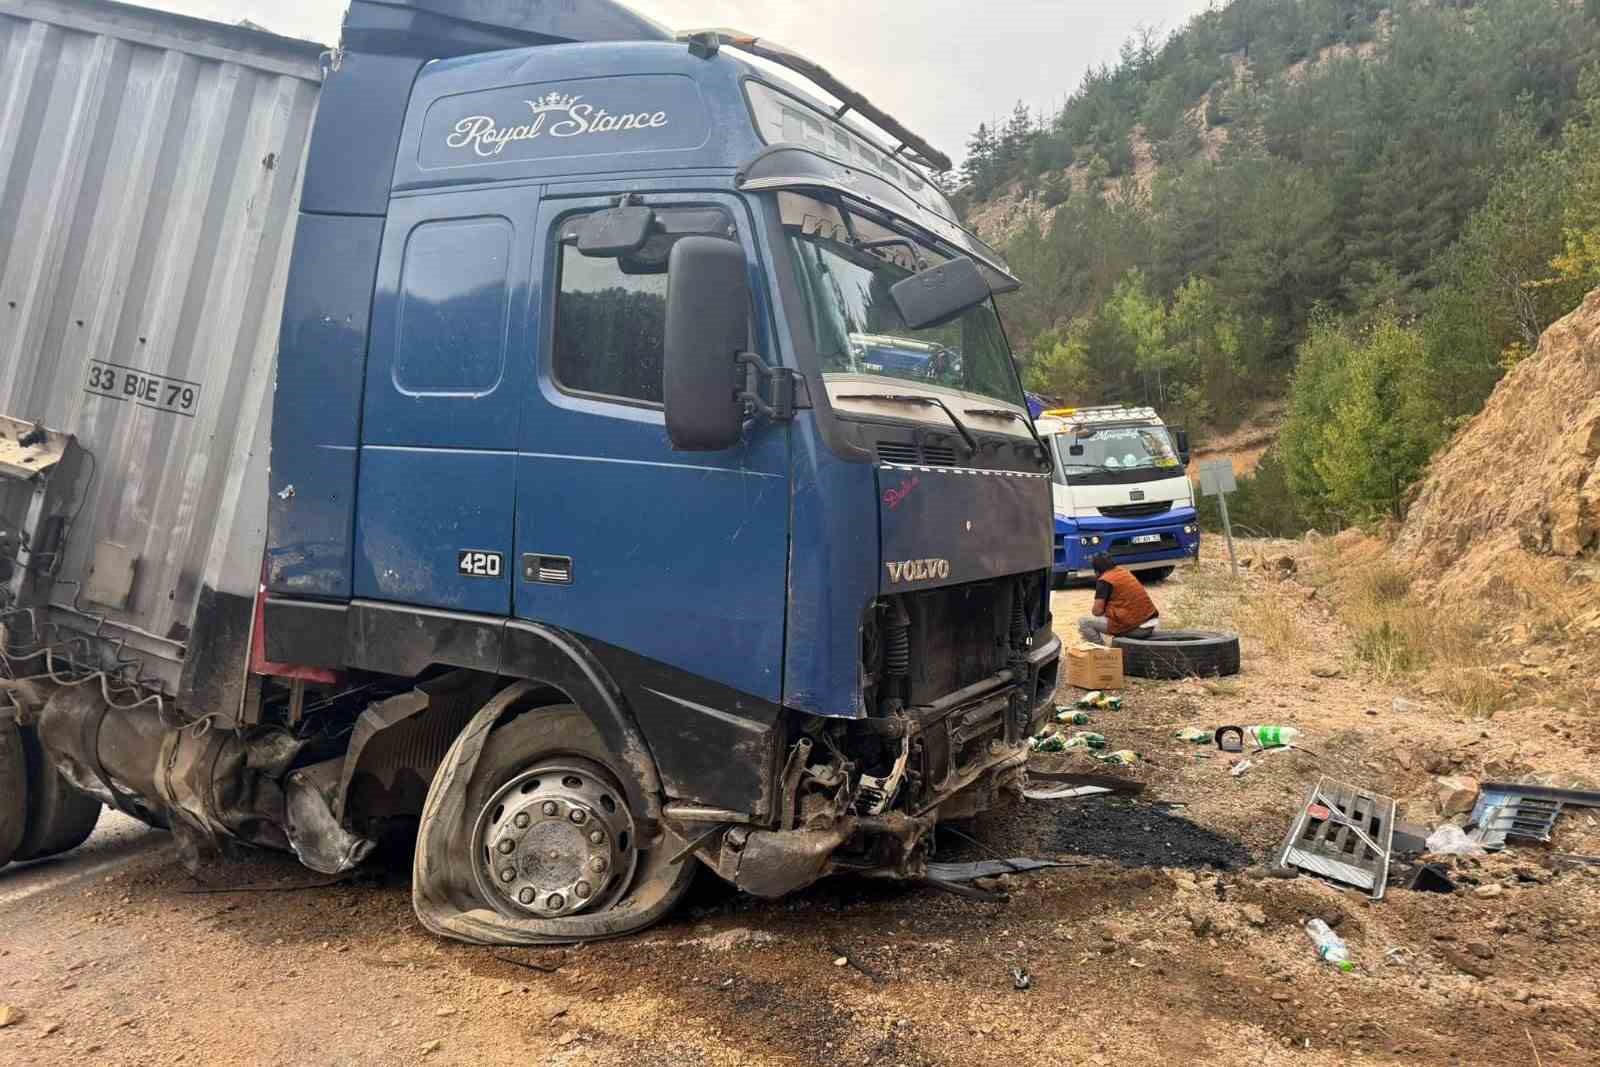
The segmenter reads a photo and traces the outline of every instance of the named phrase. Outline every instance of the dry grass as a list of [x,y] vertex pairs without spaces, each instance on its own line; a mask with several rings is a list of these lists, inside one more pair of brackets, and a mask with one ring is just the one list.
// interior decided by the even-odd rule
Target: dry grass
[[1389,682],[1412,681],[1425,686],[1453,708],[1477,718],[1492,715],[1503,706],[1509,693],[1507,683],[1495,671],[1486,641],[1490,634],[1489,619],[1478,606],[1452,605],[1448,610],[1431,607],[1414,594],[1411,577],[1384,554],[1384,541],[1365,538],[1328,546],[1321,551],[1310,580],[1329,593],[1340,621],[1351,631],[1356,655],[1376,677]]
[[1228,630],[1259,643],[1266,652],[1277,655],[1303,650],[1308,647],[1305,631],[1297,620],[1292,596],[1276,584],[1265,585],[1246,574],[1237,584],[1226,567],[1207,566],[1196,569],[1186,569],[1182,590],[1173,600],[1170,610],[1175,626],[1186,629]]

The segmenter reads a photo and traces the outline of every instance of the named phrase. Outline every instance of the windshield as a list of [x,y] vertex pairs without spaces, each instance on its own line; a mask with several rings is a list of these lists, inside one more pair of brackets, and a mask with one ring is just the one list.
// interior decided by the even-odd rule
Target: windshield
[[1099,483],[1149,480],[1154,477],[1168,477],[1182,469],[1176,450],[1165,426],[1147,426],[1112,427],[1063,432],[1050,437],[1056,461],[1056,481],[1066,483]]
[[975,306],[944,326],[916,331],[905,325],[890,296],[890,287],[921,269],[942,262],[947,257],[867,218],[846,214],[836,207],[785,193],[784,227],[804,295],[825,381],[865,377],[938,386],[1027,409],[992,300]]

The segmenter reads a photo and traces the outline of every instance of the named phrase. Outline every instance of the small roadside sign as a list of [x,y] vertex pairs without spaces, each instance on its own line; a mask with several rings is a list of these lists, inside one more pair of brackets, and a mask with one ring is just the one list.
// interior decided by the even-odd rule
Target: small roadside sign
[[1238,490],[1232,459],[1225,458],[1202,462],[1199,467],[1201,494],[1217,497],[1227,545],[1233,577],[1239,578],[1239,570],[1227,504],[1227,494]]
[[1236,491],[1237,487],[1233,464],[1230,459],[1204,461],[1199,467],[1201,489],[1202,495],[1215,496]]

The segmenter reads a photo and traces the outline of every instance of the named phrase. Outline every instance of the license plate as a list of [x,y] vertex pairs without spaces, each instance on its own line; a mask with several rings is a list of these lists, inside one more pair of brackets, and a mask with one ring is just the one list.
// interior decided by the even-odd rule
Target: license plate
[[1160,534],[1150,534],[1148,535],[1139,535],[1132,538],[1131,543],[1136,545],[1158,543],[1163,539]]

